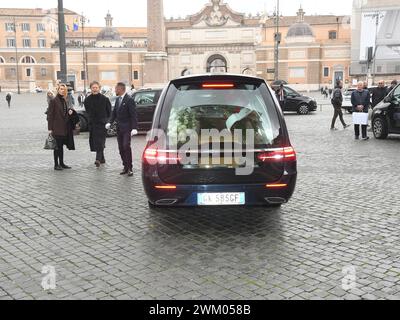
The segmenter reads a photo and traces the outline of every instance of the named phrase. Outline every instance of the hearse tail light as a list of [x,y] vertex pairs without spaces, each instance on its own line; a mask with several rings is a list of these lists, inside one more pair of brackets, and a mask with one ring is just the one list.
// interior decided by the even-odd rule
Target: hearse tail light
[[145,150],[143,154],[143,160],[147,162],[147,163],[151,165],[162,164],[177,164],[181,159],[174,153],[170,154],[169,152],[165,151],[161,151],[154,147],[150,146],[145,149]]
[[295,151],[293,147],[284,147],[286,148],[281,148],[268,151],[260,153],[257,157],[259,161],[266,162],[293,162],[297,160],[297,156]]
[[161,190],[176,190],[177,188],[176,186],[172,185],[168,185],[164,186],[155,186],[156,189]]
[[204,83],[203,85],[202,83],[202,88],[205,89],[230,89],[234,88],[234,84],[232,83]]
[[289,186],[286,184],[267,184],[266,187],[270,189],[276,189],[285,188]]

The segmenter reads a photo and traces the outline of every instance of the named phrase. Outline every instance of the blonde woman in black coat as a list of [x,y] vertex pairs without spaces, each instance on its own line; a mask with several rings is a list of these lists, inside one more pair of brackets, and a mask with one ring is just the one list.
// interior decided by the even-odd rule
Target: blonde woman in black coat
[[73,109],[69,109],[66,100],[68,92],[66,84],[59,84],[56,97],[50,101],[47,118],[49,134],[53,135],[57,143],[57,148],[54,152],[54,170],[59,171],[72,168],[64,164],[64,155],[63,146],[66,145],[69,150],[75,150],[73,135],[73,131],[79,120],[77,113]]

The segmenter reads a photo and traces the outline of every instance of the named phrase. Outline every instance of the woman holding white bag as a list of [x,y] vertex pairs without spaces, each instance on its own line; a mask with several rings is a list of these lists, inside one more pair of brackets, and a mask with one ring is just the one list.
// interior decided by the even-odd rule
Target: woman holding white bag
[[370,92],[364,88],[364,84],[361,80],[357,85],[357,90],[352,93],[351,99],[353,107],[353,121],[355,128],[355,139],[358,140],[360,139],[360,126],[362,133],[362,140],[369,140],[369,137],[367,136],[368,120],[368,116],[369,106],[371,101]]

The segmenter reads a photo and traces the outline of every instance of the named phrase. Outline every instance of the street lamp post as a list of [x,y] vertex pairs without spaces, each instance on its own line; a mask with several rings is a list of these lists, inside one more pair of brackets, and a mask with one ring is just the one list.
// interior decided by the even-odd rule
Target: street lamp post
[[60,80],[64,83],[68,82],[67,81],[67,62],[66,51],[65,30],[65,21],[63,4],[63,0],[58,0],[58,19],[59,39],[60,61]]
[[87,83],[88,77],[87,62],[87,58],[85,44],[85,26],[86,22],[89,22],[89,20],[86,20],[86,18],[82,12],[81,18],[82,38],[82,56],[84,75],[84,79],[83,77],[84,83],[84,90],[82,91],[86,92]]
[[17,40],[17,29],[16,18],[14,15],[13,20],[13,24],[15,40],[15,51],[16,69],[17,86],[17,90],[18,94],[21,94],[20,86],[19,71],[19,64]]
[[[381,12],[377,11],[377,12],[370,14],[366,14],[365,17],[369,17],[373,19],[375,19],[375,28],[376,26],[375,34],[375,38],[374,49],[372,55],[372,68],[373,68],[372,72],[367,72],[370,74],[367,74],[367,80],[371,75],[373,84],[375,82],[376,72],[376,56],[378,47],[377,43],[378,37],[379,27],[381,16]],[[371,61],[368,61],[367,64],[367,69],[370,70],[370,65]],[[368,56],[367,59],[368,60]]]
[[376,24],[375,43],[375,45],[373,59],[373,72],[372,81],[373,85],[375,83],[376,71],[376,55],[378,47],[377,44],[378,35],[380,19],[380,12],[378,12],[375,14]]
[[275,81],[279,80],[279,47],[281,40],[281,35],[279,31],[279,26],[280,20],[279,22],[280,16],[280,10],[279,6],[280,4],[279,0],[277,0],[277,5],[276,9],[275,16],[276,31],[274,36],[275,42],[275,52],[274,57],[275,67]]

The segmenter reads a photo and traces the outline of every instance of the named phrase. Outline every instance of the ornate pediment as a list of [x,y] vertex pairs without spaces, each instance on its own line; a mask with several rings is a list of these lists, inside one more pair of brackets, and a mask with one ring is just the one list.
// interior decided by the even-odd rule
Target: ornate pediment
[[243,23],[244,15],[235,12],[230,9],[227,4],[224,4],[222,0],[211,0],[209,4],[207,4],[203,10],[197,14],[189,17],[190,19],[191,25],[204,24],[204,22],[207,26],[212,27],[224,26],[230,21],[231,21],[239,25]]

